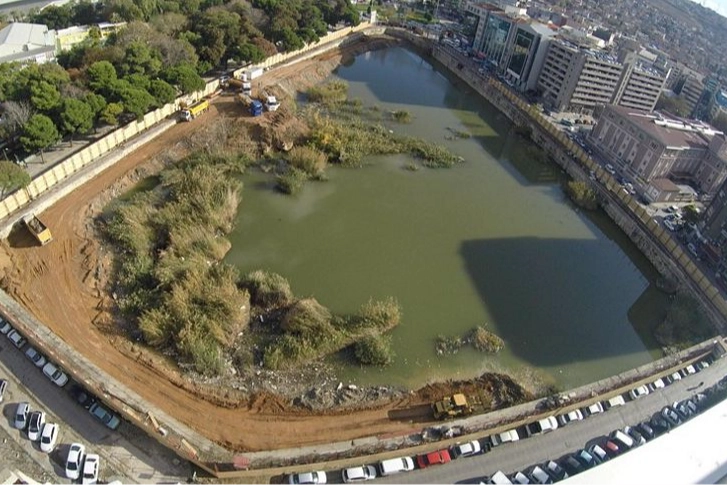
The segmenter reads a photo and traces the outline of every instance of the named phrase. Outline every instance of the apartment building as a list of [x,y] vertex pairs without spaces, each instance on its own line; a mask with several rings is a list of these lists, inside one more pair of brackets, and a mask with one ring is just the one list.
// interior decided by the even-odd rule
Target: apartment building
[[623,66],[616,58],[602,51],[584,47],[562,39],[550,42],[543,66],[536,85],[542,91],[544,103],[555,110],[588,113],[592,113],[597,106],[610,103],[620,81]]
[[696,121],[685,121],[667,116],[657,112],[653,113],[631,109],[621,106],[607,105],[589,137],[590,142],[598,151],[624,171],[648,184],[654,183],[654,190],[647,189],[646,196],[660,192],[659,181],[665,179],[689,184],[703,193],[705,199],[711,198],[727,177],[727,141],[724,134],[715,130],[705,123]]

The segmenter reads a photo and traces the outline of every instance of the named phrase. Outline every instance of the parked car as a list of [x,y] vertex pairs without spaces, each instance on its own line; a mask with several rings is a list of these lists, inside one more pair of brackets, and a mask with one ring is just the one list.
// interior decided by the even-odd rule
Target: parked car
[[580,409],[576,409],[565,414],[558,416],[558,420],[561,426],[564,426],[574,421],[579,421],[583,420],[583,414]]
[[420,468],[426,468],[430,466],[444,464],[451,462],[451,458],[448,450],[443,449],[436,451],[430,453],[417,456],[417,462]]
[[656,437],[656,433],[655,432],[648,422],[642,422],[636,427],[640,434],[648,441],[649,441]]
[[584,470],[584,464],[583,466],[579,460],[577,460],[574,456],[568,455],[561,459],[560,463],[570,476],[573,476],[580,473]]
[[323,471],[314,472],[308,472],[296,474],[291,474],[288,478],[288,483],[292,485],[297,485],[326,484],[327,480],[326,473]]
[[681,380],[682,378],[681,374],[679,372],[675,372],[670,376],[673,382]]
[[664,388],[666,384],[664,383],[663,379],[659,378],[654,381],[651,385],[651,392],[655,391],[656,390]]
[[11,330],[7,335],[8,339],[12,342],[15,347],[19,349],[22,348],[26,341],[24,337],[16,330]]
[[687,375],[691,375],[696,373],[697,371],[694,366],[690,364],[691,365],[686,366],[684,370],[686,371]]
[[95,403],[89,408],[89,412],[95,417],[101,421],[104,425],[113,430],[119,429],[120,421],[119,417],[115,415],[109,411],[99,403]]
[[95,484],[98,480],[100,464],[100,459],[99,455],[95,454],[87,454],[84,461],[82,477],[82,484]]
[[42,411],[34,411],[30,416],[28,428],[28,436],[29,440],[34,441],[38,441],[40,437],[46,418],[46,413]]
[[553,479],[542,467],[535,465],[527,474],[531,482],[543,485],[551,484],[553,483]]
[[634,441],[631,437],[620,430],[614,430],[609,436],[610,439],[618,444],[620,449],[628,450],[634,447],[635,445]]
[[4,320],[3,319],[1,324],[0,322],[0,334],[7,335],[11,330],[12,332],[13,328],[9,322]]
[[625,433],[632,438],[634,442],[634,446],[640,446],[646,443],[646,439],[638,432],[638,430],[630,426],[626,426],[624,429],[624,433]]
[[609,163],[605,165],[605,169],[609,174],[614,175],[615,175],[616,171],[614,167]]
[[610,457],[604,448],[597,444],[595,444],[590,446],[587,450],[596,460],[600,463],[610,460]]
[[661,415],[669,424],[672,427],[676,426],[682,423],[682,420],[676,412],[670,407],[668,406],[662,409]]
[[67,375],[59,368],[55,366],[52,362],[47,362],[43,368],[43,373],[55,384],[60,387],[65,386],[69,380]]
[[643,385],[629,391],[629,395],[631,399],[635,400],[641,397],[645,396],[649,394],[649,391],[645,385]]
[[556,462],[551,460],[544,464],[545,469],[553,479],[555,481],[559,481],[569,477],[569,474]]
[[676,402],[672,404],[673,410],[678,414],[682,421],[686,421],[692,417],[692,413],[690,412],[689,408],[681,402]]
[[378,470],[381,476],[387,476],[402,472],[408,472],[414,470],[414,462],[411,457],[403,457],[384,460],[380,462],[379,461]]
[[72,480],[76,480],[79,478],[85,455],[85,448],[84,444],[74,443],[70,446],[65,465],[65,473],[66,477]]
[[377,476],[375,467],[368,465],[344,469],[342,472],[342,478],[345,483],[354,483],[363,481],[374,480]]
[[30,407],[29,403],[25,402],[20,402],[17,407],[15,414],[14,421],[14,426],[16,429],[23,430],[28,426],[29,417],[30,413]]
[[655,432],[660,435],[667,432],[671,429],[672,425],[669,421],[665,419],[661,413],[657,412],[650,420],[650,425]]
[[606,410],[610,409],[614,407],[620,406],[625,404],[625,400],[624,400],[623,396],[619,395],[611,398],[603,403]]
[[695,369],[696,367],[697,371],[701,371],[708,367],[709,367],[709,363],[705,361],[700,361],[695,364]]
[[512,481],[503,472],[498,470],[497,472],[490,477],[486,478],[485,483],[489,484],[500,485],[512,485]]
[[496,435],[492,435],[490,438],[493,446],[497,446],[505,443],[519,441],[520,437],[516,429],[512,429]]
[[4,380],[5,379],[0,379],[0,403],[2,403],[4,399],[5,392],[8,386],[8,381]]
[[574,453],[574,457],[586,468],[592,468],[600,463],[594,456],[585,449],[581,449]]
[[682,403],[687,409],[690,413],[691,416],[695,416],[699,411],[698,407],[694,401],[693,399],[685,399]]
[[54,423],[46,423],[43,427],[40,439],[40,451],[47,453],[51,453],[55,447],[58,439],[59,432],[59,428],[58,424]]
[[31,346],[30,345],[24,354],[33,362],[36,367],[42,368],[47,362],[44,356],[37,351],[36,349]]
[[82,387],[75,385],[71,388],[70,393],[81,406],[88,410],[96,401],[95,397],[86,391]]
[[606,453],[612,458],[616,457],[622,453],[621,447],[617,443],[612,440],[606,440],[603,444],[603,448]]
[[604,412],[604,410],[603,405],[599,402],[597,402],[583,409],[583,415],[586,417]]
[[459,458],[472,456],[481,453],[481,446],[478,440],[474,440],[469,442],[456,445],[452,447],[451,452],[451,456],[455,459]]
[[523,473],[519,471],[509,476],[510,481],[514,484],[527,485],[530,483],[530,479]]

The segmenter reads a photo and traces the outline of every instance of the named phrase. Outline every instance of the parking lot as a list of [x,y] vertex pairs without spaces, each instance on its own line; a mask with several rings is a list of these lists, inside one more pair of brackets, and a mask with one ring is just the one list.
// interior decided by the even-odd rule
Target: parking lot
[[[123,423],[118,431],[112,431],[76,402],[68,392],[73,383],[68,383],[62,388],[50,381],[25,355],[26,346],[20,350],[15,348],[5,334],[0,336],[0,378],[9,381],[1,404],[4,418],[0,422],[1,435],[7,437],[16,453],[12,454],[3,451],[0,463],[4,468],[19,470],[34,479],[55,483],[72,483],[65,476],[64,467],[70,444],[75,442],[84,444],[88,453],[98,453],[101,458],[99,480],[108,481],[118,479],[126,483],[151,483],[184,481],[192,474],[188,463],[182,461],[143,432],[127,423]],[[47,414],[46,422],[60,424],[58,444],[50,454],[41,452],[38,443],[31,442],[27,437],[27,431],[21,431],[13,427],[16,408],[20,402],[28,402],[32,410],[44,410]]]

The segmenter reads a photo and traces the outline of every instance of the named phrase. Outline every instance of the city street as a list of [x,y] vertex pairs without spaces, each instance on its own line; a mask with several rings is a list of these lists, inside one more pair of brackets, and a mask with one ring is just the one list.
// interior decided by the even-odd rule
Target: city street
[[[727,358],[721,358],[703,371],[689,376],[657,392],[591,417],[579,422],[572,423],[553,432],[525,439],[516,443],[504,444],[483,455],[453,461],[449,464],[411,472],[398,474],[375,480],[379,483],[479,483],[479,479],[484,476],[489,476],[500,470],[508,474],[523,470],[535,464],[558,458],[598,441],[617,428],[636,424],[650,417],[665,406],[684,399],[717,382],[727,373]],[[670,439],[667,434],[656,439]]]
[[[124,422],[116,433],[108,429],[72,399],[66,390],[71,384],[67,384],[64,389],[59,388],[43,375],[24,354],[27,345],[20,351],[13,346],[3,334],[0,338],[0,377],[9,381],[8,389],[1,404],[4,418],[0,422],[0,429],[17,445],[18,453],[27,453],[27,460],[20,457],[14,458],[4,452],[0,458],[0,467],[14,469],[24,462],[34,462],[36,472],[42,469],[52,483],[71,483],[65,476],[63,468],[70,443],[75,442],[83,443],[88,453],[98,453],[101,457],[100,479],[107,480],[118,478],[124,482],[149,483],[185,481],[192,473],[188,463],[180,460],[175,455],[138,429]],[[37,443],[29,442],[26,432],[13,428],[14,415],[18,402],[29,402],[32,410],[45,410],[48,416],[46,421],[60,424],[60,436],[56,449],[50,455],[40,452]],[[40,481],[42,477],[33,475],[33,470],[19,470]]]

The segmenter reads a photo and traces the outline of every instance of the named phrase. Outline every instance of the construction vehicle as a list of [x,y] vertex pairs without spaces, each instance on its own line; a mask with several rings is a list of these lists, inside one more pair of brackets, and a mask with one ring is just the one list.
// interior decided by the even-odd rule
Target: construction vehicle
[[181,112],[182,119],[185,121],[191,121],[199,116],[205,112],[209,109],[209,100],[204,99],[188,107],[183,108]]
[[466,416],[479,412],[483,412],[490,407],[490,400],[483,394],[482,396],[478,395],[465,396],[464,394],[458,393],[444,398],[432,404],[431,408],[435,419],[443,420]]
[[267,111],[276,111],[280,106],[280,102],[275,98],[277,97],[268,95],[265,99],[265,107]]
[[41,245],[45,245],[52,241],[52,235],[49,229],[38,217],[33,214],[23,217],[23,222],[34,237],[39,241]]

